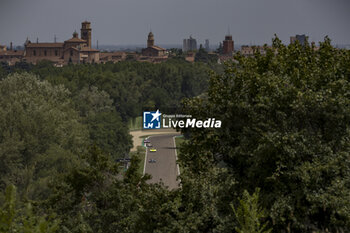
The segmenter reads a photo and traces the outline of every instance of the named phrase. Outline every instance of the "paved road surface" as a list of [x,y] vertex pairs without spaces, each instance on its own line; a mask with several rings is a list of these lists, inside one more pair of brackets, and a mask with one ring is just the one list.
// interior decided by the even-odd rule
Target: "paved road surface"
[[[151,174],[152,179],[147,182],[151,183],[157,183],[161,181],[167,186],[171,189],[178,188],[179,183],[176,179],[178,175],[178,170],[177,166],[176,161],[175,147],[173,137],[180,134],[171,134],[169,135],[152,136],[148,138],[155,149],[156,147],[157,151],[155,152],[149,152],[150,148],[147,148],[146,158],[145,165],[145,173]],[[154,159],[157,161],[154,163],[150,163],[149,160]]]
[[141,146],[143,138],[139,138],[142,136],[160,135],[167,134],[174,134],[178,133],[174,129],[170,128],[171,129],[162,129],[146,130],[142,130],[130,131],[130,134],[132,135],[133,145],[133,149],[132,147],[131,151],[137,151],[137,146]]

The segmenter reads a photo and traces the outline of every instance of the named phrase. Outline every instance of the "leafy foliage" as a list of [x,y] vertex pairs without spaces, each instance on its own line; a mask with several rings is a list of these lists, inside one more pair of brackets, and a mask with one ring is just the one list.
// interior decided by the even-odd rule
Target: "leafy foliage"
[[239,201],[240,205],[236,209],[232,206],[231,206],[235,214],[237,220],[240,226],[235,229],[238,233],[243,233],[247,232],[252,233],[267,233],[272,231],[270,230],[265,230],[268,223],[262,224],[260,220],[266,216],[263,210],[259,206],[259,189],[258,189],[251,195],[246,191],[243,192],[243,198]]
[[[347,232],[350,228],[350,154],[350,92],[350,51],[334,49],[327,37],[318,50],[312,45],[291,44],[285,47],[276,37],[265,55],[257,53],[252,57],[235,56],[235,63],[228,63],[223,73],[212,63],[207,61],[207,54],[199,51],[197,59],[203,61],[191,64],[176,58],[161,64],[126,62],[115,64],[74,65],[57,68],[46,62],[33,66],[23,62],[11,67],[0,65],[0,191],[8,187],[5,195],[0,194],[0,230],[7,232],[175,232],[271,232],[324,232]],[[139,172],[140,155],[133,156],[128,170],[124,173],[115,159],[126,156],[131,146],[131,140],[126,123],[145,109],[176,109],[183,106],[184,112],[198,119],[213,117],[222,121],[222,129],[190,129],[182,131],[186,138],[178,158],[181,166],[181,188],[169,191],[161,184],[148,184],[149,175],[142,176]],[[214,69],[208,84],[209,69]],[[18,187],[19,198],[11,182]],[[173,51],[176,56],[182,56],[179,51]],[[180,99],[190,97],[181,104]]]
[[277,232],[284,231],[343,231],[350,228],[349,202],[350,184],[350,127],[350,86],[349,82],[350,72],[350,52],[333,48],[328,37],[320,45],[319,49],[309,45],[292,44],[288,46],[283,45],[279,39],[275,37],[272,50],[267,48],[266,55],[257,54],[248,58],[239,54],[235,57],[236,62],[227,65],[224,75],[212,75],[207,96],[184,101],[186,112],[201,120],[212,116],[223,121],[223,129],[191,129],[184,132],[190,139],[180,155],[181,164],[198,176],[212,167],[221,166],[226,167],[237,182],[236,192],[241,193],[245,190],[252,191],[257,187],[261,188],[260,194],[262,207],[267,209],[274,228]]
[[[208,73],[211,67],[217,69],[217,65],[208,66],[202,63],[191,64],[184,61],[171,59],[168,62],[157,64],[125,61],[125,62],[90,65],[71,65],[60,68],[56,68],[49,64],[41,63],[36,66],[32,67],[30,71],[39,76],[41,79],[46,80],[55,85],[62,84],[69,89],[74,96],[82,94],[81,90],[86,89],[91,91],[93,87],[101,91],[107,93],[113,101],[114,108],[120,115],[124,122],[139,115],[145,107],[151,108],[166,109],[170,108],[174,109],[180,107],[180,100],[185,97],[191,97],[199,95],[207,89],[209,77]],[[13,68],[12,72],[22,72],[21,68]]]
[[0,82],[0,158],[2,162],[0,165],[0,186],[3,188],[10,183],[16,184],[20,191],[21,195],[30,195],[27,197],[41,196],[40,192],[47,192],[40,187],[49,180],[52,175],[63,172],[69,167],[74,164],[77,157],[73,155],[80,152],[85,148],[88,137],[86,127],[79,122],[80,120],[77,113],[74,109],[68,91],[62,86],[53,86],[45,81],[39,81],[34,75],[25,73],[26,74],[14,74],[9,76]]
[[132,145],[131,137],[128,132],[128,128],[124,126],[121,118],[113,106],[113,101],[105,91],[99,91],[97,87],[93,86],[89,88],[86,87],[79,91],[77,95],[73,97],[75,107],[79,112],[83,120],[83,122],[88,128],[90,139],[96,146],[103,149],[104,152],[110,154],[115,159],[125,156],[129,151]]
[[218,59],[218,55],[214,54],[209,54],[201,45],[198,51],[195,56],[195,60],[196,62],[213,63],[217,63]]
[[[29,202],[26,206],[25,212],[21,209],[16,207],[17,198],[16,197],[16,189],[14,185],[9,185],[6,189],[5,202],[1,210],[0,208],[0,232],[6,232],[10,233],[14,232],[33,233],[52,233],[57,232],[59,225],[59,221],[48,218],[48,220],[43,216],[37,216],[33,214],[31,205]],[[21,213],[24,212],[24,214]]]

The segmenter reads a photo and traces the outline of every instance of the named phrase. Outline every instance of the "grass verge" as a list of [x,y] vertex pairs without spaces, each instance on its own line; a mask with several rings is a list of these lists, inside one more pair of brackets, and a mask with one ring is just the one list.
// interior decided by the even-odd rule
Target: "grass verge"
[[129,130],[141,130],[142,128],[142,116],[140,116],[135,118],[134,118],[128,122]]

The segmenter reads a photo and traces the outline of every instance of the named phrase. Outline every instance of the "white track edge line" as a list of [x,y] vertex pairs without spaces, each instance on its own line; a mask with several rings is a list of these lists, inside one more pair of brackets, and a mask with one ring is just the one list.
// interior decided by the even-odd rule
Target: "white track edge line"
[[[177,166],[178,176],[180,176],[180,170],[178,162],[177,151],[176,143],[175,140],[176,136],[174,136],[173,139],[175,151],[175,155],[176,163]],[[181,183],[181,180],[180,181]]]
[[144,146],[146,150],[144,164],[143,177],[145,174],[146,169],[147,157],[147,149],[148,151],[147,145],[146,147],[144,143]]

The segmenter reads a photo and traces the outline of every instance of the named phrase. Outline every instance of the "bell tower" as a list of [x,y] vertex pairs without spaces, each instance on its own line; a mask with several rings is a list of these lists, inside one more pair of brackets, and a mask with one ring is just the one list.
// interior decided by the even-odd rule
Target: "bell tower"
[[90,49],[91,47],[91,37],[92,39],[91,33],[92,29],[91,28],[91,23],[87,21],[83,21],[85,22],[82,22],[81,35],[81,39],[82,39],[87,41],[87,45]]
[[147,47],[151,47],[154,46],[154,36],[152,32],[150,32],[148,36],[147,45]]

